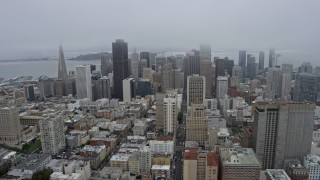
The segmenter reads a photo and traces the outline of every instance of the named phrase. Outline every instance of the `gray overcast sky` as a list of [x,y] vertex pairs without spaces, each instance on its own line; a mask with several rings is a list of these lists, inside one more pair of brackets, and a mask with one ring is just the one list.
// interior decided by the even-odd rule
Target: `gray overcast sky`
[[57,54],[59,43],[62,43],[66,51],[95,51],[108,50],[111,46],[111,42],[118,38],[124,38],[129,44],[129,48],[137,47],[137,49],[151,49],[156,48],[160,49],[177,48],[187,49],[198,48],[201,42],[211,43],[213,51],[217,49],[267,49],[271,47],[285,51],[300,51],[320,59],[320,0],[308,0],[304,1],[298,0],[227,0],[223,1],[207,0],[92,0],[54,0],[50,1],[40,0],[0,0],[0,59],[45,56]]

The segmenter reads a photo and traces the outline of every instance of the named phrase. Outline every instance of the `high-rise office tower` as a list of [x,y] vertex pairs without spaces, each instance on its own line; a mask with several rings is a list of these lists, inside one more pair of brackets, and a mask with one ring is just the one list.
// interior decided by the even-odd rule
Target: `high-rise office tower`
[[264,61],[265,53],[262,51],[260,51],[259,54],[259,60],[258,71],[260,72],[264,71]]
[[182,89],[183,87],[184,73],[180,70],[182,69],[174,69],[172,70],[173,76],[173,89]]
[[53,96],[55,94],[52,92],[53,86],[52,88],[53,83],[53,79],[50,78],[46,76],[42,76],[40,77],[39,78],[38,84],[39,86],[39,98],[42,99]]
[[239,52],[239,66],[243,67],[242,68],[246,67],[247,62],[246,64],[246,58],[247,54],[246,56],[246,51],[242,50],[240,51]]
[[118,39],[117,38],[116,42],[112,43],[113,66],[113,78],[114,78],[113,82],[113,86],[114,98],[119,98],[117,99],[123,100],[123,91],[122,80],[127,78],[129,77],[128,66],[128,45],[124,40]]
[[21,127],[19,117],[19,109],[15,107],[11,106],[9,107],[1,107],[0,110],[0,123],[1,121],[0,128],[1,128],[0,135],[0,143],[3,144],[7,145],[11,147],[14,147],[20,144],[22,136],[21,133]]
[[199,103],[192,103],[190,107],[188,109],[186,124],[186,141],[194,141],[198,142],[200,146],[204,146],[206,141],[208,138],[208,120],[206,116],[205,115],[205,106],[201,102]]
[[65,81],[65,95],[72,95],[72,96],[76,94],[76,78],[72,77],[71,77]]
[[173,75],[174,71],[171,69],[173,69],[172,67],[172,63],[168,61],[166,61],[161,68],[161,89],[163,93],[165,93],[167,89],[172,89],[174,86],[174,82]]
[[[293,68],[292,64],[283,64],[282,67],[282,79],[281,96],[283,98],[288,97],[290,96],[291,88],[292,74]],[[291,99],[290,97],[289,99]]]
[[148,95],[152,95],[154,94],[153,85],[152,87],[152,82],[148,79],[139,79],[138,83],[137,84],[137,96],[138,96],[144,97]]
[[25,94],[27,101],[35,101],[35,97],[34,86],[29,84],[24,87],[25,91],[24,90]]
[[205,97],[208,98],[212,98],[213,87],[213,83],[212,83],[214,79],[213,78],[213,73],[212,62],[208,60],[202,60],[200,63],[200,70],[201,68],[200,74],[201,76],[205,76],[206,80],[206,93]]
[[211,45],[209,44],[200,44],[200,59],[202,60],[206,60],[211,61]]
[[320,89],[320,76],[315,75],[306,73],[299,73],[295,75],[295,82],[293,100],[296,101],[301,102],[308,101],[316,103],[320,102],[318,92]]
[[150,53],[149,56],[150,60],[149,58],[150,64],[150,68],[155,71],[155,66],[157,53]]
[[136,83],[134,79],[135,78],[127,78],[123,80],[123,101],[126,102],[131,102],[132,98],[135,98],[136,96]]
[[102,56],[101,59],[101,68],[100,66],[101,70],[101,74],[102,76],[106,76],[110,73],[112,73],[112,64],[107,56]]
[[164,62],[166,62],[166,60],[167,60],[165,56],[161,54],[158,54],[156,57],[155,67],[155,71],[158,72],[160,72],[160,69]]
[[167,61],[171,63],[172,65],[172,69],[177,69],[177,60],[176,56],[169,56],[168,58],[167,56]]
[[183,67],[184,69],[184,63],[183,65],[184,61],[183,63],[184,59],[184,55],[182,54],[178,54],[177,56],[176,54],[177,62],[177,68],[182,70],[183,71],[184,71]]
[[61,115],[56,115],[52,116],[39,120],[40,136],[43,154],[49,154],[54,155],[58,154],[61,150],[65,148],[65,140],[64,127],[64,123],[63,119]]
[[286,101],[260,101],[254,103],[253,108],[254,121],[253,140],[252,146],[256,153],[258,158],[262,164],[262,169],[284,168],[284,160],[300,159],[298,160],[303,161],[304,155],[309,154],[311,148],[313,125],[315,116],[314,112],[315,108],[315,104],[309,103],[302,103]]
[[257,74],[258,68],[258,63],[257,65],[255,57],[249,54],[247,56],[247,74],[246,72],[247,78],[248,78],[252,80],[255,79],[255,78]]
[[258,159],[254,152],[251,148],[221,148],[220,151],[220,168],[221,168],[220,172],[221,180],[231,180],[229,179],[236,180],[255,180],[260,179],[261,164]]
[[54,80],[55,96],[56,96],[60,97],[64,95],[65,95],[65,80],[60,79],[56,79]]
[[312,63],[306,62],[304,64],[303,62],[299,68],[299,72],[302,73],[307,73],[311,74],[313,69],[312,65],[310,64]]
[[226,72],[231,76],[232,74],[232,69],[234,65],[234,60],[232,60],[226,57],[224,60],[224,67]]
[[225,76],[225,59],[216,58],[214,59],[216,70],[216,77],[221,76]]
[[147,64],[147,60],[145,59],[141,59],[139,63],[139,69],[138,67],[139,71],[139,78],[142,78],[143,76],[143,72],[144,68],[148,68]]
[[234,66],[232,72],[232,77],[234,77],[238,79],[240,83],[241,82],[243,81],[243,74],[241,66]]
[[138,53],[134,51],[131,55],[131,67],[132,77],[136,80],[140,79],[139,78],[139,53]]
[[147,67],[151,67],[150,62],[150,57],[149,52],[140,52],[140,60],[145,59],[147,60]]
[[176,133],[177,125],[178,109],[178,105],[177,96],[175,92],[169,92],[164,96],[163,103],[163,118],[164,126],[163,124],[165,134],[174,134]]
[[279,69],[281,68],[272,67],[274,68],[268,68],[267,73],[267,92],[266,97],[270,99],[276,99],[281,97],[282,73],[283,72]]
[[196,74],[187,77],[187,106],[191,106],[192,103],[203,103],[205,98],[206,82],[206,77],[204,76],[200,76]]
[[76,66],[76,82],[77,98],[80,99],[87,98],[91,100],[92,100],[92,88],[91,73],[90,66],[88,65],[84,65],[80,66]]
[[63,50],[61,45],[60,44],[59,51],[59,56],[58,71],[58,79],[63,80],[64,80],[68,79],[68,75],[65,62]]
[[219,99],[220,99],[226,95],[227,95],[228,89],[228,77],[224,76],[219,76],[217,77],[216,92],[216,98]]
[[101,77],[98,81],[98,99],[105,98],[110,99],[111,97],[111,92],[110,81],[108,77],[106,76]]
[[164,118],[163,120],[164,112],[164,101],[165,93],[156,93],[156,125],[157,129],[162,129],[164,126]]
[[275,49],[271,48],[269,51],[269,68],[275,67],[276,65],[276,58]]

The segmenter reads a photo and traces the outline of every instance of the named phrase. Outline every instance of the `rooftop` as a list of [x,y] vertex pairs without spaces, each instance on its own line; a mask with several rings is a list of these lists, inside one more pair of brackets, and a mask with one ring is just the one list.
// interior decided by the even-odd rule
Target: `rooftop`
[[214,152],[208,152],[207,155],[207,166],[218,166],[219,164],[219,162],[217,154]]
[[153,165],[151,168],[151,170],[165,170],[169,171],[170,169],[170,165]]
[[286,173],[283,169],[266,169],[266,173],[265,171],[267,177],[268,177],[272,180],[291,180],[291,179]]
[[13,169],[17,169],[30,170],[32,171],[37,169],[40,165],[41,164],[49,158],[51,158],[51,155],[45,154],[31,154],[28,158],[24,160],[20,163],[12,168]]
[[110,160],[111,161],[128,161],[128,160],[130,156],[131,155],[125,154],[116,154],[112,156]]
[[197,155],[198,157],[198,150],[194,148],[192,149],[188,149],[184,151],[184,160],[196,160],[198,159]]
[[220,157],[221,161],[224,166],[254,166],[261,167],[261,165],[254,152],[253,149],[249,148],[221,148],[220,151]]

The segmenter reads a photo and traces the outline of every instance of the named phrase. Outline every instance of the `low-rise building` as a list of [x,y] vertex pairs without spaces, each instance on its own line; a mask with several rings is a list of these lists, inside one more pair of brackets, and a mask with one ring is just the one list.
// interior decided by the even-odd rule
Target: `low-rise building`
[[164,180],[168,180],[171,179],[170,170],[170,165],[153,165],[151,168],[151,174],[153,179],[157,179],[160,178]]
[[308,176],[309,174],[307,170],[301,163],[299,160],[291,160],[287,162],[286,168],[285,170],[289,177],[293,180],[303,180],[308,179]]
[[149,143],[150,148],[150,152],[154,154],[160,154],[158,153],[163,154],[163,153],[172,154],[173,156],[174,152],[174,141],[169,140],[167,141],[154,140],[150,140]]
[[130,155],[126,154],[116,154],[112,156],[110,160],[110,164],[112,168],[113,167],[124,168],[122,169],[127,171],[128,169],[129,171],[128,162]]
[[81,149],[80,154],[85,160],[89,160],[92,169],[97,169],[100,165],[102,161],[106,158],[107,153],[106,146],[102,145],[103,146],[95,146],[87,145],[82,148],[84,149]]
[[221,148],[220,151],[220,159],[221,175],[221,179],[224,180],[230,179],[237,180],[244,180],[242,179],[251,180],[255,180],[260,178],[261,165],[254,152],[253,149],[249,148]]
[[266,175],[266,180],[291,180],[291,179],[286,173],[283,169],[266,169],[265,173]]

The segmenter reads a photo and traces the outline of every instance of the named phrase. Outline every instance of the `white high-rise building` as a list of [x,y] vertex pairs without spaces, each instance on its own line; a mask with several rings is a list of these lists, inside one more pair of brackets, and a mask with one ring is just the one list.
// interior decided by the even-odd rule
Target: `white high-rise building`
[[195,75],[188,76],[187,79],[187,103],[188,107],[191,106],[192,103],[203,103],[205,99],[206,81],[206,77],[204,76],[200,76],[197,74],[193,74]]
[[163,101],[163,116],[164,128],[164,132],[165,134],[174,133],[176,132],[177,124],[178,110],[177,99],[177,95],[174,93],[168,93],[170,94],[166,94]]
[[282,83],[281,85],[282,77],[282,72],[280,68],[272,67],[274,68],[268,68],[267,75],[267,98],[272,99],[276,99],[281,97],[281,91]]
[[291,86],[292,76],[293,67],[292,64],[283,64],[282,67],[282,81],[281,92],[281,96],[282,98],[287,97],[291,96],[290,95]]
[[135,52],[134,51],[131,55],[131,69],[132,75],[135,80],[138,80],[139,78],[139,53]]
[[136,84],[134,78],[127,78],[123,80],[123,101],[126,102],[131,102],[132,98],[135,98],[136,94]]
[[39,120],[40,136],[43,154],[48,154],[55,155],[59,153],[65,146],[65,145],[64,122],[61,115],[52,115],[52,116]]
[[227,95],[228,87],[228,77],[224,76],[218,76],[217,79],[216,94],[216,98],[219,99],[220,99],[226,95]]
[[87,98],[91,100],[92,100],[92,87],[91,76],[91,72],[90,65],[83,65],[81,66],[77,66],[76,69],[76,82],[77,98],[80,99]]
[[19,110],[15,107],[2,107],[4,108],[0,108],[0,129],[1,127],[0,136],[0,142],[1,144],[5,144],[9,146],[13,147],[17,145],[21,142],[21,127],[19,117]]

